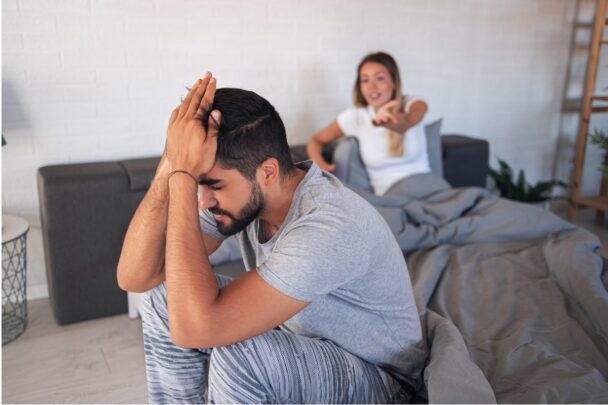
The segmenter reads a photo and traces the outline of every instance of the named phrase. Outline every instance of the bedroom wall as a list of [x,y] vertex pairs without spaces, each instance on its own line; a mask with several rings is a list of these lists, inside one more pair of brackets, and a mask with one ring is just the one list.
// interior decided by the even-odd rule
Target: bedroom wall
[[287,1],[271,0],[235,1],[151,0],[3,0],[2,5],[2,97],[3,132],[9,144],[2,148],[2,204],[4,212],[26,215],[33,225],[29,241],[29,297],[47,295],[38,214],[36,171],[41,165],[158,155],[161,151],[168,114],[184,93],[184,88],[207,69],[216,73],[220,86],[235,86],[255,90],[270,100],[282,115],[292,144],[303,143],[350,104],[350,93],[358,60],[367,52],[381,49],[393,54],[401,66],[405,91],[424,96],[430,104],[429,119],[444,117],[444,132],[461,133],[489,139],[493,161],[497,155],[526,170],[531,180],[557,175],[568,177],[572,150],[557,148],[558,139],[574,139],[561,119],[561,102],[568,63],[571,28],[576,15],[574,0],[384,0]]

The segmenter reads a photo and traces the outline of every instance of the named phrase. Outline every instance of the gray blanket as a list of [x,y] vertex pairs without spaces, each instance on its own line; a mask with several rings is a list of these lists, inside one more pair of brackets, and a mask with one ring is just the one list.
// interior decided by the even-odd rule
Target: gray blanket
[[441,179],[431,174],[412,176],[397,184],[383,197],[360,193],[377,208],[389,224],[406,256],[423,325],[426,331],[429,359],[423,375],[430,403],[546,402],[608,402],[608,296],[597,237],[564,221],[545,209],[498,198],[486,190],[475,188],[452,189]]

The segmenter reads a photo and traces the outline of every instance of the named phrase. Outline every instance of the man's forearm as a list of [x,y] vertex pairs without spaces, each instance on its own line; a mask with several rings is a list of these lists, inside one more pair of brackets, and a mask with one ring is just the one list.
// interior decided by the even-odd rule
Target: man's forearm
[[166,261],[165,266],[170,329],[175,341],[180,341],[189,334],[191,330],[190,325],[205,325],[211,317],[212,307],[218,297],[219,291],[215,276],[210,265],[203,238],[199,228],[196,193],[197,184],[185,173],[174,173],[169,181],[170,199],[168,214],[166,249],[165,255]]
[[143,292],[159,284],[164,279],[164,263],[165,233],[167,224],[168,202],[168,180],[165,173],[157,173],[148,191],[136,211],[127,231],[123,245],[117,269],[117,277],[119,286],[124,290],[138,292]]

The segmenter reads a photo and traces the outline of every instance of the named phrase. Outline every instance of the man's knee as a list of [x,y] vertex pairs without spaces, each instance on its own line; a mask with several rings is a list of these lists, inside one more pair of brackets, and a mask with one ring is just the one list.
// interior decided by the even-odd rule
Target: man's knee
[[214,374],[218,376],[226,375],[233,376],[237,376],[250,369],[250,363],[256,361],[253,357],[246,341],[242,341],[228,346],[213,348],[210,359],[210,375]]
[[265,365],[259,347],[256,347],[255,340],[264,340],[263,335],[227,346],[214,348],[211,353],[208,378],[210,402],[218,403],[225,402],[251,402],[274,403],[273,396],[268,389],[268,382],[266,376],[269,370],[265,370]]

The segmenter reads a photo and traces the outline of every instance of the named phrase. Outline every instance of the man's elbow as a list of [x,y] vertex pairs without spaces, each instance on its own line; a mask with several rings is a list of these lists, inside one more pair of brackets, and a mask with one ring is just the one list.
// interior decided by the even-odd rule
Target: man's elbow
[[125,277],[124,273],[125,272],[121,270],[120,263],[117,268],[116,275],[117,283],[120,289],[121,289],[128,292],[132,292],[131,290],[131,286],[127,278]]
[[117,283],[120,289],[127,292],[144,293],[156,285],[151,286],[150,283],[144,283],[134,280],[130,277],[126,276],[124,272],[117,270]]
[[127,277],[127,273],[124,268],[121,267],[120,262],[117,268],[116,275],[117,283],[120,289],[121,289],[128,292],[141,292],[139,291],[135,291],[134,284],[131,279]]
[[145,292],[140,289],[136,288],[136,286],[132,285],[129,281],[125,280],[119,276],[117,276],[117,283],[120,289],[126,292]]
[[135,292],[140,293],[145,292],[155,287],[164,281],[164,271],[149,272],[149,273],[143,271],[141,266],[135,266],[119,261],[116,271],[116,277],[119,288],[128,292]]

